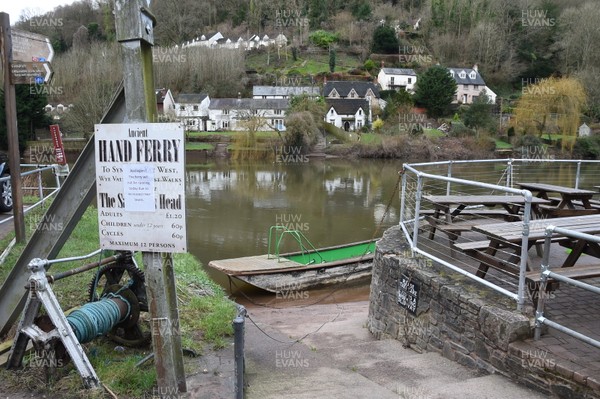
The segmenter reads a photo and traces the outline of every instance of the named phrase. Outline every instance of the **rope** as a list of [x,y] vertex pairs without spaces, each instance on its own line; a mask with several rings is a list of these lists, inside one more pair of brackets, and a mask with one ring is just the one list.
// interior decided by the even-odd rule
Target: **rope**
[[67,316],[67,320],[71,326],[79,343],[85,343],[90,341],[97,337],[105,334],[109,331],[122,320],[126,319],[129,315],[131,308],[130,304],[120,295],[109,294],[108,297],[114,297],[122,300],[127,303],[128,309],[127,314],[122,317],[116,302],[110,299],[104,299],[99,301],[88,303],[84,305]]

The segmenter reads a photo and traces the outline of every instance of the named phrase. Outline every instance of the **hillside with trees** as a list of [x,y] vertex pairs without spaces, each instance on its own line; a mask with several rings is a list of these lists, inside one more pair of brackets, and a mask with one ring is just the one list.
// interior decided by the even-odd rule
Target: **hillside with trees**
[[[177,92],[205,92],[214,97],[232,97],[248,94],[252,84],[279,84],[287,79],[316,83],[325,78],[374,80],[381,66],[412,68],[420,75],[433,66],[471,67],[476,64],[487,85],[499,94],[500,112],[512,114],[519,98],[530,88],[546,79],[567,77],[578,81],[583,89],[585,99],[578,102],[587,120],[592,123],[600,117],[600,48],[594,44],[600,42],[600,31],[595,28],[600,12],[594,0],[311,0],[205,0],[152,0],[151,9],[159,22],[155,30],[157,87],[168,87]],[[50,101],[69,103],[86,109],[70,122],[74,130],[89,129],[90,124],[83,121],[99,114],[97,109],[90,111],[92,101],[101,109],[117,83],[120,69],[119,50],[115,42],[113,4],[111,0],[84,0],[58,7],[45,16],[61,20],[57,27],[36,23],[40,17],[32,14],[23,15],[15,25],[24,29],[49,35],[57,51],[55,85],[63,86],[62,94],[51,95]],[[289,42],[283,47],[249,51],[224,49],[181,50],[181,44],[217,30],[232,40],[241,37],[284,34]],[[486,129],[493,131],[497,128],[486,122]]]

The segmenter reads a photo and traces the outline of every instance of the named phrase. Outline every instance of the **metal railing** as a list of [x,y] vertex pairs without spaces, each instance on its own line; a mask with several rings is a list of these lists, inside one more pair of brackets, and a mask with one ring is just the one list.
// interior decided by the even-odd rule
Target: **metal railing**
[[[558,233],[563,236],[600,244],[600,237],[553,226],[548,226],[546,230],[546,236],[544,244],[544,254],[541,266],[541,281],[539,289],[540,293],[545,293],[549,278],[550,279],[565,283],[600,295],[600,288],[562,275],[554,272],[550,268],[550,261],[549,257],[551,240],[554,233]],[[545,301],[545,295],[539,295],[536,312],[535,325],[535,332],[534,339],[539,340],[541,336],[541,331],[543,324],[594,346],[600,349],[600,341],[596,340],[592,338],[549,319],[544,315]]]
[[[309,252],[316,254],[321,260],[323,262],[322,256],[309,240],[304,235],[300,230],[291,230],[284,226],[277,225],[275,226],[271,226],[269,230],[268,245],[268,258],[275,257],[280,261],[280,248],[283,238],[287,235],[291,236],[298,244],[302,254]],[[274,252],[271,252],[273,244]]]
[[[60,165],[48,165],[26,164],[21,164],[21,168],[24,169],[28,168],[31,170],[26,170],[21,173],[21,177],[23,178],[27,176],[38,174],[36,179],[37,185],[29,187],[25,186],[21,187],[23,191],[30,190],[35,190],[39,199],[37,202],[27,207],[24,211],[25,214],[43,204],[57,193],[60,188],[61,184],[59,173],[57,172],[57,168],[60,168]],[[55,187],[44,187],[44,181],[43,173],[52,171],[54,177]],[[11,221],[15,218],[12,215],[0,221],[0,224]],[[0,182],[10,180],[10,176],[0,178]]]
[[[537,159],[497,159],[492,160],[478,160],[431,162],[415,164],[405,164],[403,168],[400,210],[400,225],[403,232],[411,246],[412,253],[422,255],[442,265],[506,296],[516,301],[518,310],[522,310],[526,299],[526,289],[525,274],[527,267],[530,229],[540,216],[532,214],[532,195],[530,191],[514,188],[517,182],[541,182],[590,188],[597,183],[596,177],[600,161]],[[422,236],[423,230],[432,226],[423,219],[432,217],[433,207],[421,200],[424,195],[493,195],[515,195],[523,197],[523,204],[518,216],[523,224],[520,248],[520,255],[507,249],[499,249],[497,254],[509,259],[504,261],[513,270],[515,279],[508,274],[496,273],[485,279],[477,275],[479,271],[477,265],[484,264],[475,256],[471,256],[462,251],[459,258],[455,257],[453,240],[460,236],[477,244],[473,233],[464,231],[463,237],[460,233],[447,233],[450,240],[450,259],[441,244],[432,240],[434,233],[428,238]],[[477,214],[478,209],[471,209],[473,214]]]

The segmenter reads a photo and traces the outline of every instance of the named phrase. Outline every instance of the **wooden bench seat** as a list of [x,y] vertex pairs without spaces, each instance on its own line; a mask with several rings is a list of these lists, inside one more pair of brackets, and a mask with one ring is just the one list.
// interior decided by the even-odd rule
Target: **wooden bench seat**
[[487,249],[489,247],[490,241],[488,240],[485,240],[481,241],[473,241],[462,243],[454,244],[454,248],[455,248],[467,254],[471,253],[475,251],[479,251]]
[[[464,209],[455,217],[466,216],[473,216],[496,217],[505,217],[510,215],[506,210],[502,209]],[[436,211],[431,209],[420,210],[420,215],[434,215]],[[440,213],[441,218],[445,216],[444,213]],[[451,209],[450,212],[451,213],[455,211],[455,209]]]
[[539,207],[541,211],[545,216],[554,218],[556,217],[560,217],[579,216],[596,214],[600,213],[600,208],[589,209],[579,208],[575,209],[571,209],[567,208],[559,209],[553,206],[544,205],[540,205]]
[[[590,266],[578,266],[559,268],[550,268],[551,271],[564,277],[567,277],[576,280],[591,278],[600,277],[600,265],[592,265]],[[526,272],[526,279],[540,284],[541,278],[541,271],[539,270],[534,271]],[[548,281],[552,280],[554,279],[549,278]]]

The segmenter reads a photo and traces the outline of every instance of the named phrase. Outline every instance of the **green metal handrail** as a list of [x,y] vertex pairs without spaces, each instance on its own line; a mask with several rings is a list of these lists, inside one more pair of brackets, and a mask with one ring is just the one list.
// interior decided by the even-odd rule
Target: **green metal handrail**
[[[321,259],[321,263],[324,262],[323,258],[316,248],[314,246],[304,235],[301,231],[297,230],[291,230],[283,226],[276,225],[270,227],[269,231],[268,246],[268,258],[270,259],[272,255],[271,250],[271,245],[273,241],[273,232],[275,232],[275,241],[274,246],[275,252],[272,257],[276,256],[279,263],[280,259],[280,254],[279,252],[281,243],[286,233],[293,237],[300,247],[300,250],[302,254],[311,250]],[[310,248],[307,248],[303,242],[304,240]],[[308,263],[309,265],[312,261]],[[277,233],[281,232],[281,234]]]

